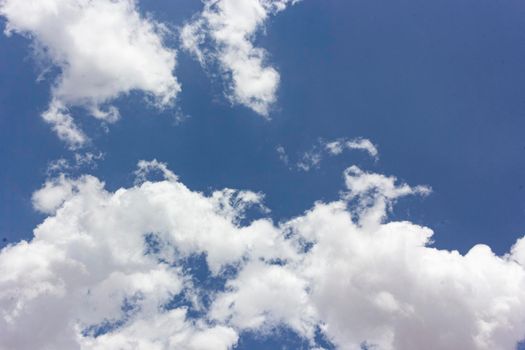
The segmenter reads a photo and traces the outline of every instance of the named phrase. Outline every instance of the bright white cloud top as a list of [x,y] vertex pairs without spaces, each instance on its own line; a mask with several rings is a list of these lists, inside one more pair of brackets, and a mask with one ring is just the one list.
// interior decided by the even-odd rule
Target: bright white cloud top
[[[344,172],[346,189],[340,199],[329,203],[318,202],[307,213],[277,225],[265,217],[247,223],[242,219],[247,206],[261,204],[262,195],[247,191],[221,190],[207,196],[186,188],[165,165],[156,161],[139,163],[138,177],[142,180],[136,186],[108,192],[101,181],[89,175],[73,179],[63,176],[47,182],[33,197],[34,207],[50,216],[34,230],[34,240],[8,246],[0,252],[0,349],[231,349],[244,330],[263,331],[285,326],[309,340],[311,347],[316,347],[314,335],[318,328],[340,349],[360,349],[366,344],[382,349],[417,350],[421,349],[510,350],[525,336],[525,240],[520,240],[507,255],[498,258],[487,246],[477,245],[466,254],[431,248],[432,230],[406,221],[396,222],[387,220],[389,209],[402,196],[429,194],[428,187],[399,184],[395,178],[366,172],[354,166]],[[184,260],[197,255],[204,256],[212,278],[223,280],[226,287],[208,290],[194,281],[193,270],[185,268]],[[155,169],[165,176],[163,181],[147,181],[147,174]],[[182,297],[188,303],[179,306],[172,301]]]
[[60,68],[60,74],[54,83],[52,89],[52,100],[47,111],[42,116],[50,124],[61,139],[67,142],[71,148],[78,148],[87,142],[88,138],[76,124],[68,111],[68,107],[79,106],[86,108],[92,116],[106,122],[115,122],[119,117],[118,109],[110,105],[115,98],[135,90],[144,92],[157,107],[161,108],[171,105],[180,89],[179,83],[173,74],[176,62],[176,52],[163,44],[163,37],[167,32],[165,27],[151,19],[140,16],[135,0],[31,0],[27,1],[11,0],[2,0],[0,4],[0,14],[7,19],[6,34],[18,33],[32,40],[38,58],[47,64]]
[[190,22],[181,29],[181,38],[183,47],[195,56],[203,66],[218,65],[228,82],[228,89],[226,93],[231,102],[244,105],[261,115],[267,117],[271,107],[276,101],[276,93],[280,78],[278,71],[266,63],[268,54],[264,49],[254,46],[253,41],[254,37],[263,27],[268,17],[281,11],[298,0],[204,0],[204,10]]

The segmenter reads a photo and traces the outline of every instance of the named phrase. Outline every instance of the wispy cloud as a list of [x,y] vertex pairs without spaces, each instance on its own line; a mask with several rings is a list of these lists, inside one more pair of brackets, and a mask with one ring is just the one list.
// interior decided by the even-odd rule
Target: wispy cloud
[[372,158],[378,159],[379,153],[377,148],[370,140],[363,138],[350,139],[352,140],[341,139],[329,142],[324,143],[325,148],[332,155],[338,155],[342,153],[345,149],[352,150],[362,150],[367,152]]
[[314,168],[318,168],[322,160],[323,152],[315,145],[311,150],[303,153],[299,160],[296,164],[297,169],[304,171],[309,171]]
[[[346,150],[359,150],[364,151],[377,161],[379,158],[379,153],[378,149],[369,139],[363,138],[348,139],[343,138],[332,141],[327,141],[320,139],[317,144],[313,145],[311,149],[299,155],[299,159],[295,164],[295,168],[302,171],[309,171],[313,169],[319,168],[323,159],[326,155],[335,156],[342,154]],[[287,165],[290,163],[289,155],[286,152],[283,146],[278,146],[276,149],[280,160]]]
[[279,158],[279,160],[285,164],[285,165],[289,165],[289,158],[284,147],[280,145],[276,147],[276,150],[278,154]]
[[49,162],[46,173],[50,177],[56,176],[59,174],[82,171],[86,171],[88,169],[93,169],[97,167],[99,161],[103,160],[105,156],[102,152],[95,153],[91,152],[75,152],[71,159],[61,158]]

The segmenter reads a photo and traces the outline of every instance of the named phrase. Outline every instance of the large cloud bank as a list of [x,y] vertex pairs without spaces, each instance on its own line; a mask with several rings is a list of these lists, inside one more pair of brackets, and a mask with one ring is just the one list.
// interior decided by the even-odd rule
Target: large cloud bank
[[[34,230],[34,239],[5,247],[0,253],[0,349],[229,349],[235,346],[243,331],[266,332],[285,326],[305,338],[312,348],[317,348],[315,333],[321,332],[339,349],[468,349],[512,350],[525,335],[525,240],[521,240],[503,257],[496,256],[484,245],[475,246],[465,255],[431,247],[432,230],[407,222],[388,222],[388,212],[396,200],[406,195],[426,195],[430,189],[400,183],[393,177],[365,172],[354,166],[344,171],[345,189],[339,200],[327,203],[319,202],[302,215],[277,225],[266,216],[261,194],[227,189],[215,192],[208,196],[188,189],[161,162],[140,162],[137,173],[139,181],[134,187],[108,192],[101,181],[91,175],[73,179],[63,175],[46,183],[33,197],[35,208],[50,215]],[[197,256],[204,257],[209,270],[205,280],[222,281],[212,288],[206,287],[185,262]],[[249,221],[244,212],[251,206],[260,207],[262,218]],[[159,170],[166,180],[147,182],[148,172]]]
[[115,122],[119,117],[118,109],[110,105],[112,100],[131,91],[141,91],[150,97],[151,102],[161,108],[171,104],[181,88],[173,74],[176,61],[175,51],[166,47],[163,43],[163,38],[166,33],[165,27],[151,19],[141,16],[134,0],[0,0],[0,15],[7,19],[6,34],[18,33],[31,39],[38,57],[44,64],[59,67],[60,73],[52,88],[52,98],[47,111],[42,114],[44,120],[51,124],[56,133],[72,148],[78,148],[86,144],[88,138],[76,124],[68,109],[74,106],[86,107],[91,115],[106,122]]
[[268,116],[271,106],[276,100],[276,94],[280,78],[279,74],[276,69],[267,64],[267,52],[263,49],[254,46],[253,41],[255,35],[264,25],[269,16],[281,11],[299,0],[204,0],[204,10],[190,22],[182,28],[181,33],[182,44],[185,49],[194,55],[203,66],[218,65],[226,79],[228,88],[227,95],[231,102],[245,105],[260,115]]

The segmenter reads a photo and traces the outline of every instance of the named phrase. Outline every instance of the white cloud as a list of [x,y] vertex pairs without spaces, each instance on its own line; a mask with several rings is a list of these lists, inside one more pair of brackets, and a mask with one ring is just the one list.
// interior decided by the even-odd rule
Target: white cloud
[[180,309],[176,309],[171,311],[136,321],[118,332],[111,333],[95,338],[82,339],[82,349],[104,350],[111,349],[135,349],[139,350],[162,349],[229,350],[233,344],[237,343],[238,336],[234,330],[230,328],[221,326],[214,326],[210,327],[203,324],[194,325],[186,321],[186,314],[184,310]]
[[367,139],[359,138],[360,139],[356,139],[348,141],[347,141],[346,145],[348,149],[361,150],[368,152],[371,157],[377,158],[379,153],[377,148],[371,141]]
[[344,195],[344,199],[348,201],[357,200],[357,205],[355,209],[358,219],[358,223],[368,229],[375,225],[379,225],[386,216],[391,207],[392,203],[398,198],[410,195],[428,195],[431,191],[430,187],[424,186],[411,187],[406,184],[396,185],[397,178],[373,173],[367,173],[363,171],[356,166],[351,166],[345,170],[344,174],[345,178],[345,182],[348,192]]
[[204,9],[195,19],[183,27],[181,31],[181,38],[183,47],[197,58],[202,65],[218,64],[229,85],[227,95],[232,102],[247,106],[262,116],[268,116],[271,107],[276,100],[276,93],[279,83],[280,76],[276,69],[267,64],[267,53],[264,49],[255,47],[252,41],[257,32],[260,31],[268,17],[285,9],[289,4],[293,4],[297,0],[204,0]]
[[[172,312],[161,307],[182,291],[186,279],[180,268],[174,267],[185,257],[205,251],[211,270],[218,274],[223,266],[249,258],[289,256],[289,252],[279,245],[283,240],[268,220],[260,220],[246,227],[238,227],[232,212],[244,208],[243,202],[255,203],[261,196],[250,192],[222,191],[209,197],[191,191],[176,181],[176,177],[158,162],[140,162],[140,168],[144,171],[158,169],[166,171],[167,179],[154,183],[146,181],[139,186],[110,193],[103,189],[104,184],[90,175],[74,180],[63,176],[54,181],[50,181],[34,195],[35,208],[52,215],[35,229],[33,240],[4,248],[0,254],[0,349],[25,349],[48,348],[58,349],[91,348],[107,348],[120,343],[125,348],[149,349],[154,348],[225,349],[236,342],[237,333],[227,326],[210,326],[204,320],[198,325],[184,319],[182,307]],[[92,339],[86,330],[105,324],[118,325],[118,329],[105,336]],[[147,254],[146,234],[154,234],[161,243],[158,252]],[[137,310],[127,316],[122,307],[126,300]]]
[[326,331],[342,349],[353,349],[363,342],[378,345],[378,349],[513,349],[524,334],[525,320],[523,316],[525,297],[523,290],[525,279],[523,267],[509,259],[496,257],[488,247],[481,245],[474,247],[467,255],[425,247],[430,241],[432,231],[407,222],[397,222],[384,224],[369,232],[355,226],[346,212],[336,205],[319,205],[305,218],[301,218],[296,225],[298,231],[311,237],[316,244],[298,269],[312,281],[311,298],[326,326]]
[[137,170],[135,171],[136,183],[141,183],[146,181],[148,176],[154,171],[158,171],[162,176],[164,178],[171,181],[177,181],[177,176],[173,172],[169,170],[166,164],[159,161],[155,159],[151,161],[146,161],[142,160],[138,162],[137,166]]
[[338,155],[342,153],[344,149],[344,145],[343,142],[339,141],[334,141],[330,142],[325,143],[325,147],[330,154],[334,155]]
[[228,320],[235,327],[244,330],[259,331],[265,333],[273,327],[284,324],[307,338],[313,339],[316,322],[316,309],[309,301],[309,296],[307,290],[309,286],[306,280],[302,278],[292,269],[283,266],[268,264],[258,261],[252,261],[246,265],[237,278],[228,282],[227,286],[230,291],[219,295],[214,304],[210,314],[213,319],[224,321]]
[[61,175],[57,178],[48,180],[41,189],[33,193],[32,202],[35,209],[43,213],[52,214],[68,199],[73,195],[74,189],[76,186],[76,182],[68,180],[64,175]]
[[[342,154],[344,150],[360,150],[365,151],[377,161],[379,158],[379,153],[377,148],[369,139],[361,138],[357,138],[348,140],[344,138],[332,141],[325,141],[321,139],[308,151],[302,154],[296,164],[297,169],[306,172],[320,167],[321,162],[326,154],[333,156]],[[282,161],[282,154],[286,155],[283,148],[279,146],[283,149],[276,148]]]
[[[263,195],[247,191],[221,190],[207,196],[186,188],[162,162],[139,162],[139,182],[134,187],[108,192],[98,179],[87,175],[74,180],[63,176],[48,182],[33,197],[36,208],[50,214],[35,230],[33,240],[8,246],[0,252],[0,349],[166,349],[231,349],[245,329],[264,334],[276,327],[287,326],[308,340],[312,348],[318,348],[313,335],[318,327],[339,349],[358,349],[365,343],[380,349],[417,350],[421,349],[510,350],[525,336],[525,244],[520,239],[507,255],[498,258],[487,246],[477,245],[466,254],[432,248],[432,230],[406,221],[388,221],[388,212],[395,201],[406,195],[428,195],[429,188],[398,183],[395,178],[366,172],[356,167],[349,167],[344,174],[346,189],[340,200],[327,203],[318,202],[304,214],[277,225],[266,217],[242,225],[242,212],[251,204],[259,205]],[[192,279],[192,270],[184,267],[184,259],[203,253],[213,276],[226,280],[225,289],[207,290]],[[193,296],[207,295],[212,302],[209,308],[199,304],[200,315],[190,320],[187,309],[192,305],[164,307],[183,292]],[[147,181],[150,171],[160,171],[165,180]]]
[[332,155],[338,155],[342,153],[345,149],[354,150],[362,150],[367,152],[373,158],[377,159],[379,154],[377,147],[368,139],[362,138],[348,140],[342,139],[325,143],[324,145],[327,151]]
[[82,130],[78,127],[73,118],[62,104],[55,100],[50,103],[49,109],[42,114],[42,118],[48,123],[52,125],[52,128],[56,133],[59,138],[67,143],[70,149],[75,150],[85,145],[89,139]]
[[89,167],[93,168],[97,166],[97,161],[102,160],[103,160],[105,155],[101,152],[95,153],[90,152],[86,152],[84,153],[75,153],[74,155],[75,161],[75,165],[77,168],[82,167]]
[[81,106],[87,109],[92,116],[106,122],[115,122],[120,116],[116,108],[108,104],[117,97],[135,90],[144,92],[160,108],[171,105],[181,87],[173,75],[176,61],[175,51],[168,48],[162,43],[166,29],[160,24],[150,19],[141,16],[134,0],[29,0],[25,1],[13,0],[2,0],[0,4],[0,14],[7,19],[6,34],[17,33],[31,39],[39,56],[60,69],[60,74],[54,83],[52,89],[52,100],[47,111],[43,113],[44,120],[52,125],[58,136],[72,148],[79,148],[89,140],[75,123],[67,108],[74,106]]

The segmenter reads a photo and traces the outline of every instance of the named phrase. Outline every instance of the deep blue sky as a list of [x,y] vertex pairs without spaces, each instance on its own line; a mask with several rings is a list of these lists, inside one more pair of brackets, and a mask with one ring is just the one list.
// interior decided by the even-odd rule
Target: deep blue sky
[[[147,107],[139,94],[120,99],[118,103],[123,118],[106,133],[90,118],[79,118],[80,122],[94,141],[93,148],[107,155],[91,173],[106,181],[109,189],[133,184],[132,172],[138,160],[155,158],[167,162],[189,188],[205,191],[226,187],[256,190],[266,193],[266,203],[277,220],[300,214],[316,200],[334,200],[342,188],[342,170],[353,163],[372,171],[395,175],[411,184],[429,184],[435,191],[428,198],[401,200],[393,216],[426,225],[434,229],[436,246],[464,251],[476,243],[487,243],[498,253],[504,253],[517,238],[525,235],[525,140],[522,135],[525,125],[525,8],[520,1],[469,0],[415,1],[335,1],[305,0],[269,20],[265,35],[258,37],[256,43],[269,51],[271,62],[281,73],[279,101],[268,122],[244,107],[232,107],[223,97],[221,81],[212,81],[192,58],[180,51],[176,73],[183,87],[177,107],[191,118],[175,126],[175,110],[160,112]],[[52,74],[46,81],[36,82],[38,71],[29,52],[29,41],[16,36],[0,38],[0,233],[10,242],[31,237],[31,229],[43,218],[31,209],[30,196],[45,180],[48,161],[71,155],[38,115],[47,107]],[[275,147],[283,144],[293,161],[321,138],[358,137],[369,138],[380,147],[380,160],[375,162],[358,152],[324,160],[320,168],[306,173],[290,170],[279,161]],[[200,9],[199,2],[186,0],[174,2],[143,0],[140,5],[159,19],[178,25]]]

